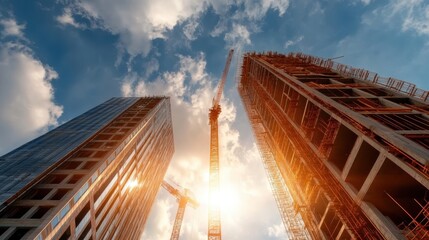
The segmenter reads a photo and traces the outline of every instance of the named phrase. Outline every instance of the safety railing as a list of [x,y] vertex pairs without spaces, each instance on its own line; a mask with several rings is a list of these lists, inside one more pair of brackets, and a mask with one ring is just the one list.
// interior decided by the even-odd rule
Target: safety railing
[[388,89],[416,98],[425,102],[429,102],[429,92],[422,89],[416,87],[416,85],[408,82],[390,77],[384,77],[380,76],[376,73],[363,69],[357,68],[347,65],[335,62],[330,59],[326,59],[312,56],[301,53],[290,53],[289,56],[300,58],[307,62],[323,67],[328,68],[343,75],[365,81],[370,82]]

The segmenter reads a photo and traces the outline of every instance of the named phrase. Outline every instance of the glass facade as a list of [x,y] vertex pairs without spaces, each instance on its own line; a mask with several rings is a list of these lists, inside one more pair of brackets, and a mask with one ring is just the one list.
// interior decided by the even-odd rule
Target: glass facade
[[78,146],[111,121],[117,116],[137,101],[137,98],[113,98],[108,101],[98,106],[51,131],[37,138],[1,157],[0,158],[0,204],[4,204],[6,200],[10,200],[10,198],[19,193],[22,188],[30,183],[34,180],[41,174],[46,171],[74,150]]
[[[140,237],[150,209],[174,151],[173,135],[169,99],[161,96],[151,98],[113,98],[52,131],[28,143],[1,158],[11,159],[15,157],[18,167],[10,168],[17,172],[22,168],[32,174],[19,174],[14,177],[27,176],[27,184],[13,185],[16,191],[11,193],[9,199],[5,199],[0,215],[0,239],[28,238],[33,239],[94,239],[105,238],[134,239]],[[3,170],[12,178],[14,173]]]

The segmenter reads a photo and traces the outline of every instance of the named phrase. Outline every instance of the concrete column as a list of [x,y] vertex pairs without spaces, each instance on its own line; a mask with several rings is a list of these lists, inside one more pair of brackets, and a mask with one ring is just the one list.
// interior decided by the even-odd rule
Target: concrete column
[[307,98],[306,101],[305,107],[303,113],[303,115],[300,122],[300,126],[302,126],[304,121],[304,117],[305,117],[309,102],[309,101]]
[[339,240],[340,240],[340,238],[342,234],[345,230],[345,225],[343,224],[336,238],[334,239]]
[[361,188],[357,196],[358,197],[358,201],[362,201],[363,197],[364,197],[375,178],[382,166],[386,158],[386,156],[381,152],[378,157],[371,170]]
[[90,202],[90,223],[88,224],[91,224],[92,238],[95,239],[96,239],[96,223],[95,214],[94,197],[94,192],[96,191],[91,191],[89,202]]
[[[77,239],[76,232],[75,233],[76,229],[75,220],[73,220],[77,217],[75,215],[75,217],[71,219],[70,224],[70,230],[71,236],[70,234],[70,239]],[[66,230],[64,231],[67,231],[67,227]]]
[[363,142],[363,138],[360,136],[359,135],[355,142],[354,146],[347,160],[341,175],[341,178],[345,181],[346,178],[353,164],[356,157]]
[[318,228],[321,229],[322,224],[324,221],[329,211],[331,204],[331,202],[329,202],[321,219],[318,225]]

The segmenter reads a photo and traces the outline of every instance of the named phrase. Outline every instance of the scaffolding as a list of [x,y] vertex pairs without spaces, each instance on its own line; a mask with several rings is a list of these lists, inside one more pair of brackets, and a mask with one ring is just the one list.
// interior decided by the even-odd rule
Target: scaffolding
[[267,138],[267,134],[260,118],[252,107],[249,98],[244,91],[240,87],[240,93],[245,104],[245,108],[248,115],[262,160],[277,206],[278,207],[283,224],[290,239],[304,240],[308,239],[312,239],[309,232],[306,228],[300,214],[296,210],[293,199],[283,178],[272,153],[273,151],[269,145],[269,141]]
[[404,208],[402,206],[395,198],[388,193],[386,193],[391,200],[409,217],[410,221],[408,224],[404,222],[398,225],[404,235],[407,239],[412,240],[429,239],[429,202],[425,198],[424,203],[419,202],[416,198],[412,200],[422,209],[414,216],[408,211]]

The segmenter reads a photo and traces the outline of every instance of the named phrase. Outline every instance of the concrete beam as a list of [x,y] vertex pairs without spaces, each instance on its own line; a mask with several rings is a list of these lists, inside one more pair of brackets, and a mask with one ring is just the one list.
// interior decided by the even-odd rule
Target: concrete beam
[[0,220],[0,227],[38,227],[42,222],[42,220],[38,219],[30,219],[12,218],[3,218],[1,219]]
[[57,174],[88,174],[90,171],[89,170],[79,169],[56,169],[55,172]]
[[391,239],[406,240],[406,238],[400,231],[392,222],[392,221],[385,216],[377,210],[378,209],[371,204],[372,203],[366,202],[362,202],[361,207],[368,217],[370,217],[375,225],[376,225],[378,230],[387,238],[385,239]]
[[73,184],[70,184],[60,183],[58,184],[41,184],[37,185],[37,188],[42,189],[72,189],[77,185]]
[[429,134],[429,130],[396,130],[395,132],[402,135],[409,134]]
[[19,200],[14,203],[15,206],[50,206],[54,207],[58,205],[60,201],[58,200]]

